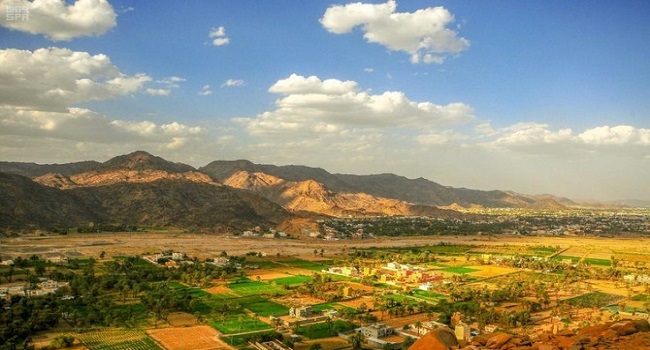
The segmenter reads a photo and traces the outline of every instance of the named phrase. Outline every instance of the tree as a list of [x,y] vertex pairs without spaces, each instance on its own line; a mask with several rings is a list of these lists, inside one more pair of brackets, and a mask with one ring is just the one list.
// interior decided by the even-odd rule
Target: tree
[[356,332],[355,334],[349,336],[348,338],[348,342],[352,345],[352,349],[357,350],[363,349],[362,348],[365,341],[365,336],[364,334],[360,332]]
[[413,337],[407,336],[406,337],[402,344],[402,349],[406,350],[407,349],[415,342],[415,339]]
[[417,321],[415,324],[415,326],[417,330],[418,335],[420,335],[420,330],[422,326],[422,322],[421,321]]
[[323,348],[322,344],[318,343],[316,343],[312,344],[309,348],[309,350],[323,350]]
[[101,251],[100,255],[99,256],[100,259],[104,259],[106,255],[106,252],[105,251]]

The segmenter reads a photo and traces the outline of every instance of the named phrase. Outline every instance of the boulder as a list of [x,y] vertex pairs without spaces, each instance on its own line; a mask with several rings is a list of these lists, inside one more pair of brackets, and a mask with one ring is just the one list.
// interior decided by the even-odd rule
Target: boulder
[[632,322],[639,333],[640,332],[650,332],[650,322],[649,324],[648,320],[642,319],[640,320],[636,320],[632,321]]
[[496,349],[500,348],[512,338],[512,335],[505,333],[497,333],[490,337],[487,343],[486,344],[487,347],[491,349]]
[[454,332],[448,329],[443,328],[439,328],[431,331],[415,342],[408,350],[450,350],[454,347],[457,348],[459,344]]

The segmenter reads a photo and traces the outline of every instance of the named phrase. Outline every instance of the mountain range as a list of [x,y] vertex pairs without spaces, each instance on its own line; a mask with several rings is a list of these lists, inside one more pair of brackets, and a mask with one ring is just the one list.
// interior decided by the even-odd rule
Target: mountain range
[[550,195],[533,196],[504,191],[485,191],[448,187],[423,178],[411,179],[392,174],[362,175],[332,174],[323,169],[296,165],[280,166],[253,163],[245,160],[227,161],[215,161],[198,169],[186,164],[171,162],[142,151],[115,157],[103,163],[92,161],[63,164],[51,164],[41,165],[32,163],[0,162],[0,228],[22,229],[29,228],[76,227],[97,223],[227,230],[239,230],[249,227],[293,227],[292,222],[335,216],[418,215],[441,217],[462,217],[466,215],[454,210],[463,207],[506,207],[550,209],[560,209],[577,204],[570,200]]

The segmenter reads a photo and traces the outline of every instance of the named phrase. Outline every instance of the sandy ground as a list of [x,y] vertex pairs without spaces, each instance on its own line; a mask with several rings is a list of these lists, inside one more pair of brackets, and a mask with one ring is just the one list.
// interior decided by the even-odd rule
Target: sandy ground
[[354,248],[422,246],[446,242],[456,244],[483,245],[550,245],[564,247],[589,247],[593,253],[610,251],[613,246],[618,251],[633,251],[641,246],[647,247],[650,243],[650,238],[644,237],[622,238],[568,237],[547,237],[497,236],[450,236],[379,238],[366,240],[352,240],[326,241],[314,239],[280,239],[240,238],[221,235],[193,234],[170,231],[163,232],[135,233],[71,234],[64,236],[26,236],[0,239],[0,254],[4,257],[27,256],[34,254],[48,254],[63,253],[69,256],[89,256],[97,258],[103,250],[108,256],[123,255],[136,255],[170,249],[203,259],[218,256],[224,249],[229,255],[242,254],[251,251],[257,251],[275,255],[279,253],[283,256],[312,256],[315,248],[324,249],[326,258],[346,254]]
[[191,327],[151,329],[146,332],[167,350],[227,350],[234,349],[219,339],[217,331],[209,326],[196,326]]

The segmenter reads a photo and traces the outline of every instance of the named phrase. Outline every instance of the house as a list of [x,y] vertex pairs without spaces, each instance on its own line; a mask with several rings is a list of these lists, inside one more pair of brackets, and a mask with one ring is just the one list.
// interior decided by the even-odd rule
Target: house
[[454,333],[455,333],[457,339],[460,340],[464,340],[469,341],[471,337],[470,332],[470,328],[468,325],[461,321],[455,327]]
[[433,284],[430,282],[427,282],[420,284],[418,288],[419,289],[427,292],[433,288]]
[[177,252],[173,252],[172,255],[172,260],[183,260],[185,258],[185,254],[183,253]]
[[68,257],[64,256],[53,256],[55,257],[48,258],[48,260],[50,263],[59,264],[67,263],[68,261]]
[[381,338],[389,336],[393,334],[394,330],[390,327],[385,324],[381,323],[377,323],[370,325],[361,327],[361,331],[366,337],[371,338]]
[[275,233],[266,233],[261,236],[264,238],[271,239],[275,238]]
[[266,342],[262,342],[248,343],[258,350],[292,350],[292,348],[287,346],[280,341],[276,339],[274,339],[274,340]]
[[0,261],[0,265],[7,266],[13,266],[15,264],[13,260],[6,260],[1,262]]
[[306,306],[302,307],[291,307],[289,311],[289,315],[295,318],[306,318],[312,315],[313,312],[311,307],[309,306]]

